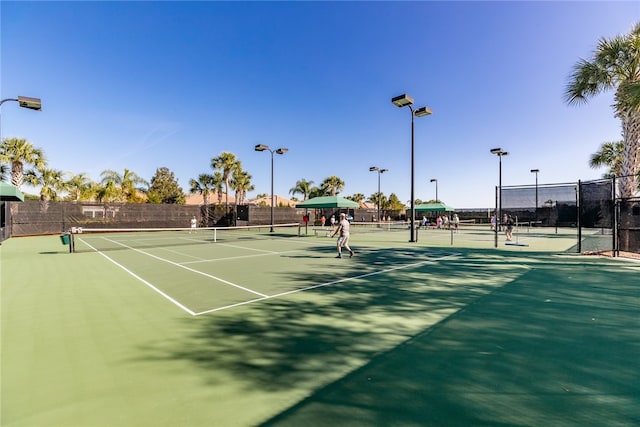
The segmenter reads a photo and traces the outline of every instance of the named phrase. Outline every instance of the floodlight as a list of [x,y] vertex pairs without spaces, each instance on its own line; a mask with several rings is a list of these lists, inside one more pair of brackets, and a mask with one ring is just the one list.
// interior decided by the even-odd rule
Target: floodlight
[[415,110],[414,115],[417,117],[422,117],[427,116],[432,114],[432,112],[430,108],[428,107],[422,107]]
[[408,105],[412,105],[414,101],[413,98],[406,94],[403,94],[392,98],[391,102],[398,107],[403,107]]
[[26,108],[39,111],[42,108],[41,103],[41,99],[37,98],[26,97],[22,96],[18,96],[18,100],[20,107]]
[[261,144],[259,144],[254,147],[255,151],[264,151],[269,150],[269,147],[267,145]]

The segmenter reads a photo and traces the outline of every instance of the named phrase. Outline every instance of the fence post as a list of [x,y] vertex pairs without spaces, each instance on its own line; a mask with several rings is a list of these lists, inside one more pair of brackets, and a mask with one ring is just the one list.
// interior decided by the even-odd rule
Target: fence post
[[578,185],[576,197],[577,221],[578,235],[577,233],[578,239],[577,246],[579,255],[582,252],[582,241],[581,236],[582,232],[581,223],[581,209],[582,193],[582,189],[581,180],[578,180]]

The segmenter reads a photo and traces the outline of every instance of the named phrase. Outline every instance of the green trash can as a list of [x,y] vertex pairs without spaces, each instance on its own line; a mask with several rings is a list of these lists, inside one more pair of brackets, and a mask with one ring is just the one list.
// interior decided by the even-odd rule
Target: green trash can
[[69,233],[65,233],[65,234],[60,235],[60,238],[63,245],[69,245],[70,243],[70,235]]

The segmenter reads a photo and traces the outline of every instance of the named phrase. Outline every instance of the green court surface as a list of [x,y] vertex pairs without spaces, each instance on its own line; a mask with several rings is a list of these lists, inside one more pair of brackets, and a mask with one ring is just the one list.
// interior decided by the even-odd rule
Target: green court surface
[[309,228],[302,236],[275,233],[257,238],[221,239],[214,243],[206,233],[143,236],[139,234],[75,235],[77,253],[71,254],[57,236],[14,238],[1,244],[1,426],[328,426],[632,426],[640,424],[640,262],[575,254],[576,231],[519,233],[517,246],[506,246],[502,235],[496,250],[491,232],[469,229],[453,234],[444,230],[420,230],[418,242],[408,243],[409,231],[354,230],[351,242],[357,255],[336,260],[334,240]]

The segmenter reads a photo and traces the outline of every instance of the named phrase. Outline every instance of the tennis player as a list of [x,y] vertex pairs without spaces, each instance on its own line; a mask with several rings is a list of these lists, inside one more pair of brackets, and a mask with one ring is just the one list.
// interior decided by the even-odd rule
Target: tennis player
[[340,213],[340,220],[337,227],[331,236],[334,237],[337,233],[341,233],[340,234],[337,241],[337,250],[338,254],[335,258],[342,258],[342,247],[345,247],[349,252],[352,258],[355,252],[350,248],[349,244],[350,232],[350,224],[346,217],[346,213]]

